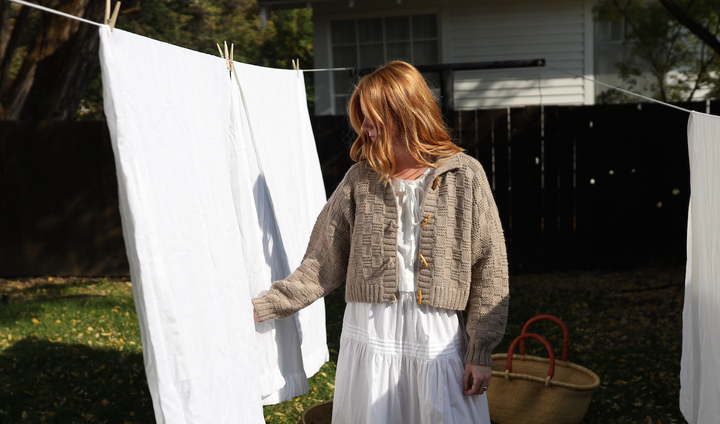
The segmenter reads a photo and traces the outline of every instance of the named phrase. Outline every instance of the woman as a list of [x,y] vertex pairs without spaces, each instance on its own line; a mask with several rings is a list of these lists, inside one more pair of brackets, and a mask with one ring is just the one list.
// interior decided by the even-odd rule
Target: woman
[[[332,423],[490,423],[485,392],[490,385],[491,352],[503,336],[507,316],[508,290],[506,252],[499,218],[483,168],[454,144],[445,128],[436,101],[420,73],[407,63],[396,61],[383,66],[361,80],[349,102],[349,117],[358,136],[350,152],[355,162],[318,217],[304,258],[299,268],[285,280],[275,282],[268,293],[253,300],[257,321],[287,317],[346,282],[346,309],[337,368]],[[461,311],[467,311],[467,328],[463,326]]]

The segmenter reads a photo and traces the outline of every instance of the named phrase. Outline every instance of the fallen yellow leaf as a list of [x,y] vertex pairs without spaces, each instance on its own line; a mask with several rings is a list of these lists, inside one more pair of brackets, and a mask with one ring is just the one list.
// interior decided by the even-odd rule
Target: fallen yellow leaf
[[108,404],[109,402],[105,399],[104,398],[101,402],[102,405],[104,406]]
[[35,325],[39,324],[39,320],[35,319],[37,318],[32,318],[31,320],[33,324],[37,324]]

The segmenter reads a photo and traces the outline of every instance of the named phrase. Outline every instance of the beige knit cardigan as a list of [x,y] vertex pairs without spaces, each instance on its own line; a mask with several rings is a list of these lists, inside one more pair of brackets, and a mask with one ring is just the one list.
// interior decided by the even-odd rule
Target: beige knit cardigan
[[[442,308],[467,311],[468,350],[465,359],[470,364],[491,365],[491,353],[504,334],[508,309],[509,293],[506,249],[499,216],[484,171],[478,161],[462,153],[439,161],[435,179],[425,196],[421,214],[423,218],[419,244],[419,264],[416,299],[420,302]],[[313,230],[307,251],[299,268],[284,280],[275,282],[266,294],[252,301],[260,321],[287,317],[326,294],[346,281],[346,302],[395,303],[398,298],[397,259],[397,207],[392,185],[383,183],[379,174],[363,163],[357,163],[350,169],[319,215]]]

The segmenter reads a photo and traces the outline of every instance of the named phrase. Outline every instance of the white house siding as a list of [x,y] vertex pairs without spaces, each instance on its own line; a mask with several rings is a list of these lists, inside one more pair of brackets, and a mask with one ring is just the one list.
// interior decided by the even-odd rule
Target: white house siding
[[[579,75],[594,77],[594,33],[592,13],[593,0],[505,0],[501,1],[477,0],[404,0],[399,4],[395,1],[355,0],[351,9],[348,1],[327,1],[314,3],[316,69],[332,66],[329,23],[334,20],[419,13],[438,13],[440,40],[440,54],[443,63],[477,62],[484,61],[546,59],[547,64]],[[594,104],[594,85],[549,67],[537,69],[515,69],[476,71],[459,71],[455,73],[455,109],[460,110],[532,105]],[[332,113],[333,106],[329,90],[332,81],[330,74],[316,75],[316,114]]]
[[[593,32],[591,10],[583,0],[556,0],[548,1],[526,0],[506,0],[502,2],[468,2],[450,1],[443,15],[443,61],[448,63],[507,60],[518,60],[544,58],[549,65],[580,75],[593,75],[592,44],[587,49],[588,41],[592,42]],[[549,67],[538,69],[515,69],[455,72],[455,107],[459,110],[542,104],[592,104],[594,99],[594,87],[587,85],[585,81]]]

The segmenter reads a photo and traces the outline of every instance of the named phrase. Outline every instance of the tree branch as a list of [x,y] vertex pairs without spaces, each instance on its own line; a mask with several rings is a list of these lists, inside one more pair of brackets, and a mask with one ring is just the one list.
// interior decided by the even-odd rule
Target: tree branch
[[720,40],[706,28],[691,17],[676,4],[674,0],[658,0],[678,21],[712,49],[720,56]]
[[[4,53],[0,62],[0,103],[4,104],[3,100],[10,80],[10,69],[15,52],[19,44],[22,32],[24,29],[28,19],[30,8],[23,6],[17,18],[16,18],[13,30],[5,49]],[[3,115],[0,115],[0,119],[4,119],[4,108],[2,109]]]
[[3,56],[10,36],[9,34],[10,30],[10,13],[11,15],[10,2],[8,1],[3,1],[0,5],[0,60]]

